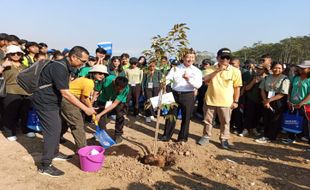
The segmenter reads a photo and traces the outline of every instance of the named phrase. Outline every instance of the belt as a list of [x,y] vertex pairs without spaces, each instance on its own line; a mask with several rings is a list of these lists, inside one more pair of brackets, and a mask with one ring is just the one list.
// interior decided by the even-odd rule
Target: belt
[[173,93],[175,93],[179,95],[181,94],[185,94],[194,93],[194,91],[174,91],[173,89]]

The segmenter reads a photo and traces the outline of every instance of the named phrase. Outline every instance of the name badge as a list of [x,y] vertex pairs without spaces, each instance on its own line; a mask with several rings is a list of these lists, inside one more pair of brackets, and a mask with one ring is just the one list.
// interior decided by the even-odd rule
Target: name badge
[[293,100],[298,101],[299,99],[299,98],[296,94],[293,98]]
[[151,82],[149,82],[147,86],[149,88],[153,88],[153,83]]
[[271,98],[275,96],[275,91],[268,91],[268,97],[266,98]]
[[107,101],[105,105],[105,109],[111,105],[112,105],[112,101]]

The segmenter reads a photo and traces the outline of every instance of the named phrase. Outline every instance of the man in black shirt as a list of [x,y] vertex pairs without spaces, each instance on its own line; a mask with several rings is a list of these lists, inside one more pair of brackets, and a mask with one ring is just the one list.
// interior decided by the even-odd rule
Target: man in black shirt
[[40,75],[39,86],[50,84],[52,84],[52,86],[36,91],[33,95],[33,103],[36,109],[42,126],[43,138],[44,142],[43,153],[41,161],[41,164],[38,169],[40,174],[48,175],[54,177],[62,176],[64,172],[56,168],[51,164],[53,160],[68,160],[70,157],[59,152],[59,142],[61,131],[61,124],[60,111],[61,99],[64,98],[68,101],[82,110],[88,115],[91,115],[95,113],[94,108],[89,108],[82,103],[73,95],[69,91],[69,81],[70,73],[74,67],[81,67],[88,59],[89,53],[84,47],[76,46],[69,51],[69,56],[57,62],[50,62],[43,70]]

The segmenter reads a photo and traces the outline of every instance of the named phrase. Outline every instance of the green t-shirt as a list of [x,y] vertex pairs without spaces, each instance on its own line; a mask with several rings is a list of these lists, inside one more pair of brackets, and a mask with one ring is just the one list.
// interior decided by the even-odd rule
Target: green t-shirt
[[99,99],[98,97],[99,102],[105,103],[108,101],[112,101],[117,100],[123,103],[126,103],[127,99],[127,96],[129,92],[129,86],[127,85],[121,92],[117,93],[114,87],[114,83],[113,82],[117,77],[113,75],[109,75],[111,76],[106,77],[103,81],[96,84],[95,87],[95,91],[96,91],[100,92]]
[[[310,78],[309,78],[302,80],[301,80],[300,76],[296,76],[291,80],[291,84],[292,88],[290,96],[290,102],[294,104],[298,104],[310,94]],[[310,105],[310,101],[309,100],[306,104]]]
[[79,73],[79,77],[86,77],[88,74],[91,68],[92,67],[85,67],[81,68],[81,69]]
[[119,73],[118,71],[109,69],[108,70],[109,75],[120,76],[126,77],[125,76],[125,72],[123,71]]

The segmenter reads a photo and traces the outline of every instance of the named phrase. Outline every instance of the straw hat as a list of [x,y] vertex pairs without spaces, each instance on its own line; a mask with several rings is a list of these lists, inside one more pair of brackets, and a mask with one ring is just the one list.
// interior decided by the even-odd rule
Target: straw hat
[[100,73],[109,74],[107,70],[107,67],[104,65],[95,65],[90,69],[89,73],[96,72]]

